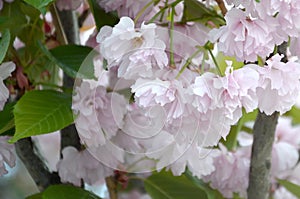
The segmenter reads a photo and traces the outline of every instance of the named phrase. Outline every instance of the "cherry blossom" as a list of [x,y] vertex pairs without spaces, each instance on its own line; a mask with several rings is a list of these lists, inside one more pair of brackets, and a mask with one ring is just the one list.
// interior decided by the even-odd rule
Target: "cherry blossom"
[[235,152],[231,152],[227,151],[225,147],[219,144],[222,153],[214,159],[215,171],[211,174],[203,177],[203,181],[210,182],[211,187],[217,189],[227,198],[233,198],[233,193],[238,193],[240,197],[246,197],[246,193],[248,185],[248,179],[250,164],[250,153],[251,147],[242,148]]
[[257,3],[256,9],[259,15],[264,19],[269,16],[273,16],[277,13],[276,19],[278,20],[279,24],[278,29],[284,30],[285,31],[283,33],[287,36],[295,37],[299,36],[300,27],[300,23],[298,19],[298,17],[300,13],[300,5],[299,1],[295,0],[285,0],[279,1],[265,0],[267,1],[262,1],[260,5]]
[[128,53],[129,53],[136,49],[141,48],[156,48],[156,44],[158,47],[162,47],[165,45],[160,40],[156,38],[156,32],[155,34],[156,25],[152,23],[147,25],[144,23],[142,24],[140,29],[135,29],[133,20],[128,17],[122,17],[117,25],[112,28],[107,26],[103,27],[97,37],[97,40],[100,44],[100,51],[102,55],[108,62],[110,64],[114,62],[120,62],[122,57]]
[[131,88],[133,93],[135,93],[135,99],[138,105],[142,107],[149,107],[157,105],[163,106],[167,114],[167,122],[171,121],[174,119],[180,118],[185,112],[185,104],[187,103],[186,94],[185,96],[186,89],[184,89],[182,83],[176,80],[170,81],[163,81],[157,78],[154,80],[142,79],[138,79],[135,84]]
[[[137,16],[140,11],[141,10],[150,2],[146,0],[98,0],[99,5],[103,8],[104,8],[106,12],[117,11],[119,17],[128,16],[126,17],[134,18]],[[151,12],[152,8],[150,5],[142,14],[141,19],[142,20]]]
[[300,66],[298,63],[290,61],[286,63],[282,62],[281,61],[282,56],[277,54],[270,58],[267,62],[267,66],[261,67],[257,65],[251,65],[245,66],[255,69],[260,75],[259,81],[259,85],[256,91],[258,98],[258,106],[261,111],[269,115],[276,111],[280,112],[282,114],[291,109],[291,108],[296,102],[300,89],[299,84],[300,70]]
[[177,160],[169,166],[167,167],[171,169],[173,175],[178,176],[182,175],[186,170],[187,167],[190,170],[194,176],[196,176],[201,179],[204,176],[211,174],[215,169],[213,162],[214,162],[214,157],[218,156],[219,153],[218,150],[208,149],[202,148],[196,145],[197,144],[192,144],[184,154]]
[[16,162],[15,150],[14,145],[10,144],[8,144],[9,137],[5,136],[0,136],[0,177],[8,173],[8,172],[6,168],[5,163],[11,168],[15,166]]
[[97,83],[94,81],[84,81],[80,86],[76,88],[77,93],[73,98],[73,110],[79,114],[75,121],[78,131],[79,135],[84,143],[90,146],[96,146],[104,144],[106,139],[109,139],[116,134],[119,128],[123,123],[123,118],[126,112],[126,102],[123,96],[116,93],[107,93],[105,88],[102,86],[97,86]]
[[3,108],[9,96],[9,91],[5,86],[3,81],[10,76],[13,71],[14,71],[16,67],[14,63],[12,62],[5,62],[0,65],[0,111],[4,109]]
[[218,41],[218,49],[226,55],[230,56],[234,56],[239,61],[256,61],[258,56],[265,57],[269,55],[273,50],[275,44],[279,44],[284,40],[279,40],[275,39],[273,34],[276,30],[277,25],[275,20],[272,18],[268,18],[264,20],[257,18],[252,18],[248,16],[246,12],[236,8],[232,8],[234,9],[229,10],[225,17],[227,24],[218,29],[213,29],[210,33],[212,43]]
[[85,150],[78,152],[76,148],[72,147],[67,147],[62,150],[63,158],[58,162],[57,166],[58,172],[61,179],[64,183],[68,182],[73,184],[77,186],[81,186],[81,178],[85,182],[91,185],[104,178],[108,176],[113,175],[113,169],[109,168],[102,164],[91,155],[89,151]]

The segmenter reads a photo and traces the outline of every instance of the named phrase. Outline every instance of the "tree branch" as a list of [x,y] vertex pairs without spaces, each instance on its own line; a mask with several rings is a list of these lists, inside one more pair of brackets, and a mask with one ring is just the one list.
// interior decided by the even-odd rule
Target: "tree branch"
[[225,16],[227,12],[227,9],[225,5],[223,0],[215,0],[217,3],[221,11],[223,16]]
[[49,185],[57,184],[61,184],[60,179],[57,173],[50,173],[46,167],[43,162],[34,152],[34,146],[32,142],[31,138],[26,138],[20,140],[15,144],[17,153],[19,158],[20,158],[26,167],[31,176],[35,182],[39,190],[42,191],[46,189]]
[[[269,199],[270,183],[270,173],[272,154],[272,148],[274,140],[276,127],[279,115],[279,113],[275,112],[269,116],[264,113],[259,112],[256,119],[253,130],[253,134],[254,138],[253,142],[251,158],[251,162],[249,178],[249,184],[247,192],[248,196],[248,199]],[[285,55],[282,59],[283,62],[287,62],[287,58],[286,54],[287,48],[287,42],[283,42],[282,44],[278,46],[278,53]]]
[[115,176],[112,176],[108,177],[105,179],[106,183],[109,193],[110,199],[118,199],[117,186],[117,182],[115,178],[113,177]]
[[249,178],[249,184],[247,192],[248,192],[248,199],[268,199],[269,195],[270,185],[270,180],[271,156],[272,148],[274,140],[275,131],[279,114],[278,112],[274,112],[273,114],[269,116],[264,113],[259,112],[256,119],[253,130],[253,134],[254,138],[253,142],[251,158],[251,162]]

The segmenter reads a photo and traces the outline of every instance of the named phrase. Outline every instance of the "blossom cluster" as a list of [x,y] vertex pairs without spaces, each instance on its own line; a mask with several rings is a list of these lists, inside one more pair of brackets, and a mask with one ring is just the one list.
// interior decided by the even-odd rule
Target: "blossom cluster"
[[[212,187],[218,190],[227,198],[232,198],[234,193],[238,193],[241,197],[246,198],[246,193],[248,185],[250,164],[251,148],[253,140],[252,134],[241,132],[238,137],[239,147],[234,151],[228,151],[224,146],[220,145],[221,152],[214,160],[215,171],[208,175],[203,177],[203,181],[209,182]],[[299,157],[298,151],[300,146],[300,133],[299,135],[300,127],[298,126],[292,126],[291,118],[281,117],[278,122],[275,133],[275,139],[272,150],[271,170],[272,184],[273,187],[278,187],[276,179],[289,179],[296,183],[300,183],[300,177],[294,174],[297,172],[299,165],[298,161]],[[287,198],[292,195],[283,187],[278,188],[280,189],[275,188],[274,198]]]
[[228,0],[227,2],[235,7],[228,11],[225,17],[226,25],[218,29],[213,29],[210,34],[212,42],[217,42],[219,50],[221,51],[226,55],[236,57],[237,60],[242,61],[256,61],[258,57],[264,58],[274,51],[274,45],[278,45],[285,41],[287,42],[290,37],[294,38],[299,36],[300,30],[299,20],[296,19],[300,14],[300,4],[298,0],[284,1],[279,1],[267,0],[259,2],[254,0],[246,1],[236,1]]
[[[136,28],[133,20],[128,17],[122,17],[119,22],[113,27],[106,26],[101,29],[97,37],[99,53],[107,64],[107,71],[103,72],[102,65],[96,68],[101,77],[98,81],[92,80],[84,80],[76,87],[73,102],[73,109],[77,115],[76,124],[81,140],[91,154],[105,165],[117,169],[133,172],[160,170],[165,167],[172,171],[174,175],[181,175],[187,168],[196,176],[204,179],[228,197],[237,192],[244,196],[248,185],[243,178],[248,177],[251,146],[247,145],[235,152],[229,151],[223,147],[216,148],[221,138],[226,139],[232,125],[236,124],[242,116],[244,110],[248,113],[256,109],[269,115],[276,111],[283,115],[295,104],[299,93],[300,64],[293,61],[285,63],[281,61],[282,55],[276,54],[268,58],[266,65],[248,64],[236,70],[232,62],[228,61],[224,74],[216,74],[207,70],[213,71],[212,64],[203,62],[204,56],[203,52],[193,56],[199,45],[203,47],[210,37],[208,31],[205,27],[200,31],[203,37],[194,40],[192,34],[189,40],[182,35],[192,28],[193,32],[200,27],[194,24],[188,25],[182,30],[175,31],[176,38],[173,42],[168,30],[153,23],[141,23],[140,28]],[[275,142],[274,147],[274,173],[295,166],[296,153],[286,162],[280,160],[284,155],[279,149],[287,143]],[[240,175],[231,175],[221,169],[225,165],[226,171],[239,172]],[[109,77],[108,85],[103,85],[103,75]],[[171,50],[170,43],[177,47]],[[272,42],[272,50],[277,42]],[[243,61],[248,59],[242,54]],[[181,45],[184,38],[186,45]],[[266,42],[265,38],[260,39]]]
[[[294,59],[283,63],[284,56],[277,53],[276,46],[290,40],[289,55],[299,56],[300,43],[298,39],[300,35],[300,25],[297,17],[300,16],[300,3],[296,0],[267,0],[261,1],[225,0],[231,8],[224,17],[226,24],[219,27],[211,21],[207,24],[195,22],[183,23],[184,2],[175,0],[151,2],[147,0],[97,0],[96,2],[107,12],[116,11],[121,20],[113,27],[105,26],[92,39],[98,43],[96,49],[100,54],[94,58],[95,79],[79,79],[74,89],[72,108],[76,116],[75,123],[82,146],[81,150],[70,146],[62,149],[62,156],[56,167],[62,182],[80,186],[82,182],[93,185],[109,176],[114,175],[114,170],[139,173],[167,169],[177,176],[181,175],[188,169],[191,173],[222,193],[223,197],[232,198],[236,193],[245,198],[248,184],[251,150],[253,139],[250,133],[238,132],[238,146],[232,150],[227,149],[225,145],[219,143],[221,139],[226,142],[232,126],[237,124],[243,114],[257,110],[269,115],[277,111],[282,115],[289,111],[296,102],[300,91],[300,64]],[[274,198],[292,197],[286,189],[277,183],[277,179],[288,179],[300,185],[300,178],[294,175],[300,167],[298,163],[300,141],[299,126],[293,126],[290,118],[281,117],[277,127],[272,153],[272,166],[271,170],[273,194]],[[7,137],[1,136],[0,141],[0,176],[7,173],[5,163],[12,168],[15,164],[14,147],[7,144]],[[0,112],[9,98],[9,92],[3,81],[15,70],[15,65],[11,62],[0,64]],[[236,68],[236,61],[226,61],[226,67],[221,69],[215,59],[216,51],[244,63],[242,67]],[[61,10],[78,9],[84,1],[57,0],[56,5]],[[132,193],[122,197],[149,198],[139,193]],[[157,18],[157,14],[163,8],[169,16]],[[0,9],[3,2],[0,0]]]

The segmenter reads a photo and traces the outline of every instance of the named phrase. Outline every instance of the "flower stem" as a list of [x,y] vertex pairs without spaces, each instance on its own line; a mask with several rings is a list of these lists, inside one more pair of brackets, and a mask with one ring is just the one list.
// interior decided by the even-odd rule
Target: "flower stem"
[[170,20],[171,25],[170,30],[170,64],[171,68],[176,68],[174,58],[174,22],[175,8],[176,7],[172,6]]
[[138,13],[134,20],[135,25],[139,19],[147,9],[148,8],[158,0],[153,0],[149,2],[138,12]]
[[193,58],[195,58],[195,56],[196,56],[200,53],[202,49],[201,48],[197,48],[199,49],[193,53],[191,57],[189,57],[183,66],[180,70],[176,77],[177,80],[184,71],[190,64]]
[[216,59],[211,50],[212,49],[207,48],[208,51],[211,56],[214,63],[220,76],[224,76],[223,75],[219,66]]

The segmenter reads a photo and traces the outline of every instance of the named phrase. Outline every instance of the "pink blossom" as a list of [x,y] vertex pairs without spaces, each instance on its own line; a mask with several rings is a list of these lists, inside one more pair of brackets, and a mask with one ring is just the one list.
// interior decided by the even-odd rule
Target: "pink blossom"
[[218,109],[210,110],[205,114],[201,114],[200,116],[199,125],[199,133],[197,138],[198,140],[198,145],[205,147],[214,146],[216,146],[219,142],[221,138],[225,139],[226,141],[226,138],[230,131],[230,128],[232,124],[232,120],[225,117],[224,114],[224,109],[216,108]]
[[233,193],[238,193],[240,197],[246,197],[247,193],[246,193],[248,185],[248,179],[250,164],[250,155],[251,149],[250,147],[244,148],[240,148],[235,152],[228,152],[224,146],[220,146],[222,153],[214,159],[215,171],[211,174],[203,177],[204,182],[210,182],[211,187],[217,189],[227,198],[233,198]]
[[3,81],[10,76],[13,71],[14,71],[16,67],[14,63],[12,62],[5,62],[0,65],[0,111],[2,111],[5,104],[9,96],[9,91],[4,84],[4,82]]
[[67,182],[71,183],[77,186],[81,186],[81,178],[85,182],[89,184],[93,184],[102,179],[108,176],[113,175],[113,169],[109,168],[102,164],[91,155],[88,150],[84,150],[79,152],[73,147],[67,147],[62,150],[63,157],[57,165],[58,172],[62,182],[66,183]]
[[202,113],[206,113],[209,109],[211,109],[215,108],[215,100],[218,101],[220,100],[219,95],[217,95],[217,90],[212,87],[213,83],[213,79],[218,77],[214,74],[209,72],[207,72],[202,75],[195,78],[195,83],[190,86],[191,92],[190,94],[193,95],[193,99],[192,104],[198,111]]
[[214,42],[218,40],[218,49],[226,55],[230,56],[234,56],[239,61],[256,61],[258,56],[265,57],[269,55],[273,50],[275,44],[279,44],[283,41],[278,41],[274,39],[273,34],[276,30],[276,21],[272,18],[268,18],[263,20],[259,18],[252,18],[248,16],[246,12],[236,8],[233,8],[227,12],[225,17],[227,24],[218,29],[214,29],[210,32],[211,40]]
[[[286,172],[291,171],[296,165],[298,161],[299,157],[298,151],[299,147],[299,137],[300,139],[299,130],[299,126],[292,126],[291,120],[290,118],[280,117],[278,121],[278,124],[276,128],[275,135],[275,140],[272,147],[272,164],[271,168],[272,178],[280,178],[286,176]],[[253,141],[252,135],[247,133],[241,132],[238,137],[238,140],[241,146],[251,146]]]
[[119,22],[114,28],[108,27],[103,27],[97,37],[97,40],[100,44],[100,50],[102,55],[109,63],[108,67],[110,68],[116,66],[118,67],[118,78],[131,79],[135,80],[140,77],[149,77],[153,76],[154,71],[166,67],[168,63],[168,58],[166,53],[164,52],[166,47],[163,41],[157,38],[156,29],[156,24],[150,24],[146,25],[143,23],[140,29],[134,29],[134,23],[129,17],[122,17]]
[[285,34],[285,37],[289,36],[294,37],[298,37],[299,35],[300,27],[300,23],[298,19],[298,18],[300,14],[300,2],[297,0],[279,0],[275,1],[271,0],[266,0],[259,3],[257,3],[256,9],[258,14],[264,19],[269,16],[273,16],[277,13],[276,19],[279,23],[278,30]]
[[142,108],[136,104],[134,103],[129,105],[128,111],[124,119],[124,125],[122,129],[126,134],[132,136],[132,139],[137,138],[143,139],[152,137],[153,136],[160,132],[164,127],[166,120],[166,114],[162,107],[158,106],[153,107],[149,108]]
[[120,62],[123,56],[137,49],[142,48],[150,48],[154,47],[155,49],[155,44],[162,43],[156,38],[156,34],[155,32],[156,28],[156,24],[147,24],[143,23],[140,29],[135,29],[133,20],[128,17],[122,17],[117,25],[112,28],[107,26],[101,28],[100,32],[97,37],[97,40],[100,44],[100,51],[102,55],[108,62],[110,64],[114,62]]
[[257,106],[258,102],[257,101],[256,93],[255,92],[258,85],[259,75],[255,70],[248,68],[243,68],[233,71],[233,69],[230,62],[228,62],[228,66],[225,73],[225,76],[220,78],[215,78],[213,81],[214,88],[219,90],[220,97],[216,98],[221,100],[215,101],[217,108],[225,108],[225,115],[235,124],[242,115],[241,107],[245,107],[246,111],[249,112],[253,111]]
[[234,71],[229,61],[228,66],[225,73],[225,77],[220,77],[215,75],[211,73],[205,73],[199,77],[196,76],[195,83],[190,86],[192,93],[193,97],[192,104],[199,112],[207,114],[208,110],[213,111],[217,109],[218,112],[225,117],[228,122],[232,125],[238,121],[242,114],[242,107],[244,107],[247,112],[251,112],[256,108],[258,104],[256,94],[256,89],[258,85],[259,75],[255,70],[248,68],[242,68]]
[[165,44],[159,40],[158,39],[152,48],[147,48],[139,49],[134,52],[132,52],[132,54],[125,55],[125,56],[119,67],[118,72],[118,77],[122,77],[126,79],[131,79],[135,80],[139,78],[140,77],[146,78],[147,77],[152,77],[154,74],[154,70],[162,69],[167,66],[168,62],[168,58],[166,53],[164,52],[165,46]]
[[167,122],[172,121],[173,119],[180,118],[184,114],[185,110],[185,105],[187,102],[187,95],[185,95],[186,91],[183,87],[182,83],[176,79],[172,81],[163,81],[157,78],[155,80],[143,79],[138,79],[135,84],[131,88],[133,93],[135,93],[135,99],[138,105],[142,107],[150,107],[158,105],[163,106],[167,114]]
[[297,197],[290,192],[285,188],[283,187],[278,187],[280,188],[276,189],[273,197],[275,199],[298,199]]
[[97,83],[92,81],[83,81],[81,85],[76,88],[76,94],[73,98],[73,110],[79,114],[75,121],[76,125],[79,135],[83,142],[89,146],[96,146],[104,144],[106,139],[109,139],[116,134],[118,130],[123,124],[123,118],[126,112],[126,101],[123,96],[116,93],[107,93],[105,88],[102,86],[97,86]]
[[291,108],[296,102],[299,92],[300,87],[299,83],[300,71],[300,64],[290,61],[286,63],[280,61],[282,57],[277,54],[270,58],[267,62],[267,66],[263,67],[256,65],[250,65],[246,66],[254,69],[260,74],[259,85],[256,91],[258,98],[258,105],[259,109],[269,115],[276,111],[280,112],[282,114],[291,109]]
[[300,39],[297,37],[292,37],[290,41],[290,44],[289,49],[291,53],[291,55],[300,57]]
[[5,163],[11,168],[15,166],[16,162],[15,149],[13,144],[8,144],[9,137],[5,136],[0,136],[0,177],[9,172],[6,170]]
[[109,12],[117,10],[119,7],[124,5],[126,1],[127,0],[98,0],[98,4],[104,9],[105,9],[106,12]]
[[178,176],[182,175],[186,170],[187,167],[190,171],[191,171],[193,175],[198,177],[199,178],[211,174],[215,169],[213,162],[214,162],[214,157],[215,157],[219,154],[217,150],[201,148],[194,143],[180,156],[178,160],[177,160],[169,166],[167,167],[171,169],[173,175]]
[[299,149],[300,139],[300,126],[298,125],[294,126],[292,123],[292,118],[286,117],[280,117],[278,121],[278,123],[276,127],[276,134],[275,141],[278,142],[284,142],[288,143],[294,147],[294,148]]
[[117,170],[124,170],[124,167],[121,165],[125,163],[125,159],[126,151],[122,148],[116,145],[110,140],[104,145],[100,145],[96,147],[91,147],[87,148],[87,149],[92,156],[98,161],[102,163],[104,165],[110,168]]
[[[98,0],[99,5],[103,8],[104,8],[106,12],[117,11],[119,17],[127,16],[131,18],[136,18],[136,17],[140,10],[141,10],[150,2],[146,0]],[[144,20],[145,16],[146,16],[151,12],[152,8],[150,5],[142,14],[141,19],[142,20]]]
[[[299,186],[300,184],[300,178],[299,174],[300,164],[298,164],[291,170],[287,170],[289,171],[285,172],[286,176],[280,177],[280,179],[288,180],[288,181],[293,183]],[[288,199],[297,199],[297,197],[295,196],[285,188],[282,186],[281,186],[275,190],[274,195],[274,199],[283,199],[281,198]],[[278,186],[277,184],[274,186]]]
[[287,171],[295,167],[298,161],[299,157],[298,151],[295,147],[288,143],[283,141],[278,141],[273,144],[272,155],[272,165],[271,167],[272,177],[279,177]]

